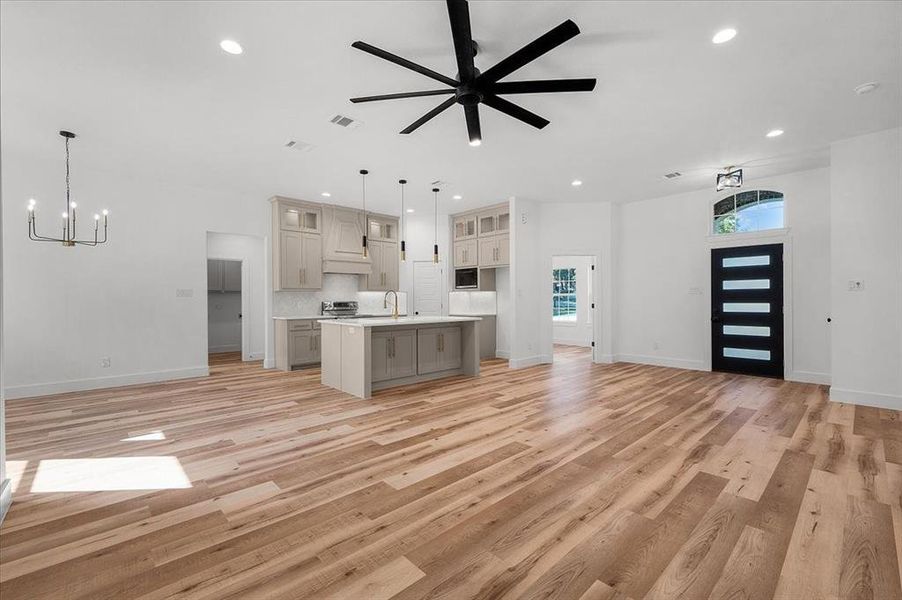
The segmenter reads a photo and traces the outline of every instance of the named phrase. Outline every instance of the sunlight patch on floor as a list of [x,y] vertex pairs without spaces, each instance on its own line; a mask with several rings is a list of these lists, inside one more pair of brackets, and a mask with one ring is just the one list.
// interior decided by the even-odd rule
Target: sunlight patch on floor
[[11,492],[15,493],[24,475],[28,462],[24,460],[6,460],[6,470],[7,476],[10,480]]
[[148,441],[165,440],[166,438],[164,432],[159,430],[143,434],[137,435],[125,438],[119,441],[127,442],[125,441]]
[[40,461],[31,488],[31,493],[76,492],[174,489],[189,488],[193,486],[177,458],[173,456],[147,456],[145,457],[117,457],[74,459],[48,459]]

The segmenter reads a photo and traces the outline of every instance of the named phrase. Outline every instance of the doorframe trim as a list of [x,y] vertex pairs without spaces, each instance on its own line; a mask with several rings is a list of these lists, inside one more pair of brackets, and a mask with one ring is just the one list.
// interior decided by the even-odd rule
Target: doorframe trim
[[732,234],[721,236],[707,236],[705,245],[704,270],[705,282],[703,288],[704,294],[703,326],[706,341],[704,347],[703,368],[708,371],[712,371],[712,355],[711,300],[712,296],[711,281],[711,253],[714,249],[771,244],[783,244],[783,349],[784,359],[783,380],[793,380],[793,343],[792,246],[793,239],[789,227],[784,229],[765,232],[743,233],[736,237]]

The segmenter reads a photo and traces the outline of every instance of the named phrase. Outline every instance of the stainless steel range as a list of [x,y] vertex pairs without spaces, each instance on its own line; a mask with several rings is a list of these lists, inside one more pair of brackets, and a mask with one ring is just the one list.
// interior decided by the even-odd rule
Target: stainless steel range
[[321,307],[323,316],[340,317],[352,317],[357,316],[358,308],[358,301],[323,301]]

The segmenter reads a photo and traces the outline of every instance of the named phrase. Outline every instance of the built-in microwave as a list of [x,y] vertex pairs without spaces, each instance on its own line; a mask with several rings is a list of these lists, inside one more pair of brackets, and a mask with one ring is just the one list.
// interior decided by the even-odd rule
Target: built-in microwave
[[463,268],[455,270],[455,289],[478,289],[478,268],[472,267],[474,268]]

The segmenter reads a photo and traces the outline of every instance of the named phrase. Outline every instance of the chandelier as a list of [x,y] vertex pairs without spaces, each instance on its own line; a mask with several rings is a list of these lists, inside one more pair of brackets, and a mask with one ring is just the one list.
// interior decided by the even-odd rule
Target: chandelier
[[70,197],[69,141],[77,136],[73,133],[66,131],[60,131],[59,135],[65,138],[66,154],[66,209],[62,213],[61,234],[59,238],[38,235],[36,228],[36,202],[32,197],[28,205],[28,231],[29,239],[33,241],[56,242],[68,247],[73,247],[77,244],[81,245],[94,246],[107,242],[108,218],[109,210],[102,210],[103,232],[103,238],[99,240],[99,234],[101,214],[93,214],[93,239],[77,239],[76,229],[77,223],[76,213],[77,205]]

